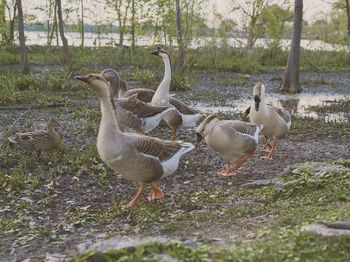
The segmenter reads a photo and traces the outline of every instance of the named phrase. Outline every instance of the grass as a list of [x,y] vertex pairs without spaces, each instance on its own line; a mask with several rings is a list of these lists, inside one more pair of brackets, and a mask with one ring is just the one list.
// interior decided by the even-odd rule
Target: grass
[[[91,250],[79,256],[68,260],[72,262],[91,261],[98,258],[99,261],[162,261],[162,256],[166,255],[182,261],[327,261],[347,261],[350,244],[350,236],[325,238],[306,232],[302,229],[306,224],[322,220],[350,220],[349,203],[350,197],[347,181],[349,181],[350,173],[327,173],[315,182],[312,178],[312,170],[304,170],[300,169],[294,171],[290,179],[300,179],[299,183],[281,191],[275,191],[272,186],[258,189],[235,189],[233,197],[246,200],[251,204],[239,205],[233,205],[227,208],[219,210],[213,210],[204,214],[198,213],[178,214],[176,218],[168,216],[169,210],[163,210],[161,206],[153,207],[139,207],[138,212],[130,211],[129,216],[133,217],[142,214],[145,221],[134,221],[139,224],[146,222],[148,227],[160,219],[171,220],[171,224],[176,230],[180,227],[190,228],[194,226],[194,220],[202,226],[203,221],[215,221],[218,225],[225,221],[244,226],[245,221],[253,221],[254,217],[266,218],[258,225],[251,225],[254,229],[250,237],[250,241],[245,243],[235,242],[223,248],[219,248],[198,243],[195,247],[188,247],[181,242],[151,243],[135,247],[108,251],[103,253]],[[202,196],[195,201],[207,203],[208,198],[215,202],[219,201],[223,196],[219,193],[215,196],[211,190],[208,192],[201,192]]]

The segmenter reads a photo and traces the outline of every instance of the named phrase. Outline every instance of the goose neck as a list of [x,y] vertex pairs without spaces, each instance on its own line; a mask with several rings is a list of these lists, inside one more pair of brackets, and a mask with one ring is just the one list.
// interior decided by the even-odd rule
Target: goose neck
[[165,68],[165,73],[162,81],[157,89],[156,93],[160,94],[158,95],[168,96],[169,94],[171,79],[171,65],[169,56],[165,56],[163,59],[164,64]]

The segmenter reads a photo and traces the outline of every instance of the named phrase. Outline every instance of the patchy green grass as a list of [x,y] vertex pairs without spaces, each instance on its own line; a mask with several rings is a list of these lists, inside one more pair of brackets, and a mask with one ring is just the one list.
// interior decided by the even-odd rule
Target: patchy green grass
[[[350,134],[349,124],[345,121],[327,121],[322,117],[318,117],[318,118],[298,116],[297,115],[292,118],[292,127],[289,131],[288,136],[290,139],[294,140],[307,137],[313,137],[333,135],[337,135],[337,134],[341,135]],[[310,132],[311,129],[314,132]],[[317,127],[317,129],[314,128]]]
[[345,112],[349,114],[350,114],[350,109],[349,111],[350,105],[350,100],[345,99],[341,99],[333,102],[324,103],[323,105],[315,106],[311,106],[307,109],[310,111],[313,111],[321,113],[334,113]]
[[[350,172],[344,174],[334,173],[328,173],[317,180],[312,179],[312,170],[296,169],[289,179],[299,179],[298,183],[281,191],[276,191],[272,186],[258,189],[238,188],[233,193],[234,198],[247,201],[247,204],[231,205],[223,209],[213,209],[206,212],[195,212],[173,215],[169,209],[161,205],[153,206],[141,206],[134,210],[121,211],[118,207],[115,211],[118,216],[128,214],[137,225],[144,224],[151,228],[154,223],[161,223],[165,221],[177,230],[189,230],[199,223],[199,228],[203,228],[205,221],[214,221],[218,225],[227,222],[235,223],[239,226],[244,227],[248,221],[256,224],[250,225],[253,229],[248,243],[235,242],[223,248],[219,248],[200,244],[195,247],[188,247],[180,242],[152,243],[136,247],[109,251],[101,253],[92,250],[78,257],[70,259],[69,261],[92,261],[97,258],[101,261],[122,261],[126,259],[134,261],[162,261],[162,255],[167,255],[182,261],[304,261],[347,261],[350,244],[350,236],[344,237],[323,238],[303,231],[303,226],[314,221],[327,220],[350,220],[350,198],[348,184],[350,176]],[[202,192],[195,199],[195,203],[217,204],[227,197],[209,190],[209,192]],[[184,196],[190,201],[194,201],[194,196]],[[167,228],[162,229],[168,232]]]

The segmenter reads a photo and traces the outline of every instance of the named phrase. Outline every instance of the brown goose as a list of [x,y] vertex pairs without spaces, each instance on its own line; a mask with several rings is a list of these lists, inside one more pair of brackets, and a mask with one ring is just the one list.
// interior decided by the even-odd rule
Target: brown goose
[[[273,160],[273,154],[276,148],[277,140],[285,137],[291,125],[292,114],[286,110],[279,108],[266,104],[265,97],[265,86],[261,83],[257,83],[254,87],[253,91],[254,101],[254,105],[252,105],[249,112],[250,116],[250,122],[254,124],[262,125],[264,126],[260,133],[265,137],[266,144],[262,151],[268,152],[268,156],[261,157],[264,159]],[[272,139],[272,144],[267,140]]]
[[[128,97],[122,98],[115,98],[114,101],[118,105],[117,110],[117,117],[119,125],[122,131],[133,132],[141,133],[146,134],[148,133],[158,126],[164,115],[168,112],[172,110],[170,107],[160,106],[153,106],[141,101],[137,99],[137,94]],[[120,78],[118,73],[112,69],[104,69],[100,75],[109,82],[109,85],[111,96],[114,97],[118,90],[117,90],[116,86],[125,86],[125,82]]]
[[124,178],[133,182],[138,187],[138,191],[136,195],[125,207],[127,208],[132,207],[138,203],[146,185],[151,185],[151,191],[147,199],[151,200],[161,198],[165,196],[158,186],[156,182],[160,178],[168,176],[174,173],[178,167],[181,156],[193,150],[194,146],[190,143],[185,143],[181,141],[168,141],[137,134],[122,132],[119,128],[115,112],[115,106],[109,90],[107,81],[102,76],[93,74],[82,76],[76,76],[75,79],[80,80],[86,83],[94,89],[100,102],[102,115],[97,140],[97,146],[98,152],[102,160],[111,168],[115,171],[120,173]]
[[21,147],[29,151],[36,157],[41,155],[41,152],[53,150],[59,146],[61,142],[60,136],[56,129],[58,129],[60,125],[54,120],[49,120],[47,127],[48,130],[32,131],[34,132],[17,133],[8,139],[10,143],[19,145]]
[[136,95],[138,99],[144,102],[149,103],[154,106],[172,106],[177,110],[170,111],[166,114],[162,118],[172,130],[172,138],[175,139],[177,130],[179,127],[188,128],[195,127],[196,123],[202,116],[199,112],[189,107],[179,100],[169,95],[170,84],[171,80],[171,63],[169,54],[162,48],[159,47],[154,51],[150,53],[163,59],[165,67],[165,73],[162,81],[156,91],[150,89],[140,88],[127,90],[125,84],[122,84],[122,81],[119,76],[110,74],[107,77],[114,89],[113,93],[118,93],[120,97],[126,97]]
[[[204,138],[208,146],[222,155],[227,162],[227,169],[218,173],[218,175],[226,176],[230,176],[234,175],[234,171],[236,171],[246,162],[248,158],[254,154],[258,145],[258,137],[259,133],[263,127],[260,125],[255,125],[237,120],[220,120],[214,115],[210,115],[196,128],[197,144]],[[233,163],[234,167],[231,167],[231,163]]]

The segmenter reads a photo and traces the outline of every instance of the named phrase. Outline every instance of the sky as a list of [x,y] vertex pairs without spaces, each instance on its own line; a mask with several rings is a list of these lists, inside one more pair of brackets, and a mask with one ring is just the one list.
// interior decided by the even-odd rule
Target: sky
[[[205,13],[207,13],[208,26],[216,24],[212,14],[213,6],[216,6],[217,11],[222,14],[227,18],[233,18],[235,22],[239,24],[243,23],[243,15],[239,12],[231,13],[230,10],[232,10],[233,5],[233,1],[236,3],[244,3],[245,0],[209,0],[205,7],[203,7]],[[331,4],[337,0],[304,0],[304,20],[311,21],[316,19],[322,17],[322,14],[329,12],[331,9]],[[35,14],[38,18],[38,20],[44,20],[46,15],[35,7],[44,7],[47,0],[22,0],[25,14]],[[93,10],[97,10],[89,17],[99,17],[103,19],[105,17],[112,16],[105,13],[103,6],[98,6]],[[93,0],[85,0],[86,4],[95,5],[97,1]],[[268,0],[274,3],[283,4],[286,0]],[[66,0],[62,0],[63,8],[68,1]],[[87,17],[85,22],[90,23],[89,18]],[[293,0],[289,0],[291,1],[293,6]],[[71,18],[74,20],[74,17]]]

